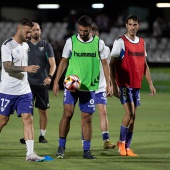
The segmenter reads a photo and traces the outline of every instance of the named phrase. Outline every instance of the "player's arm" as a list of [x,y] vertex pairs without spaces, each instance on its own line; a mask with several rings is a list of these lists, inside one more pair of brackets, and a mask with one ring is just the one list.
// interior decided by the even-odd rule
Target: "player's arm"
[[104,41],[100,39],[99,43],[99,47],[101,62],[103,69],[104,74],[106,82],[106,92],[107,96],[110,96],[110,70],[108,62],[108,55]]
[[49,57],[49,62],[50,68],[48,76],[47,76],[43,82],[44,82],[44,86],[49,86],[50,84],[56,69],[56,65],[55,58],[53,57]]
[[68,62],[68,58],[66,58],[62,57],[62,58],[58,67],[58,68],[54,82],[57,83],[58,83],[63,73],[66,68]]
[[53,57],[49,57],[49,64],[50,66],[49,75],[53,76],[56,70],[56,65],[55,58]]
[[66,58],[62,57],[62,58],[58,67],[58,68],[54,81],[53,88],[53,92],[56,97],[59,93],[59,81],[63,73],[66,68],[68,62],[68,58]]
[[[111,52],[109,47],[107,46],[105,46],[105,49],[107,57],[108,65],[110,64],[111,56]],[[112,81],[110,76],[110,97],[113,96],[113,86]],[[110,70],[110,65],[109,67],[109,72]]]
[[115,40],[113,44],[112,50],[111,51],[111,55],[110,53],[111,57],[110,66],[110,71],[111,79],[113,87],[113,95],[116,97],[120,97],[120,94],[118,86],[116,80],[116,75],[115,77],[116,73],[115,75],[116,71],[116,66],[118,61],[119,63],[119,59],[122,57],[123,53],[121,53],[124,49],[124,43],[122,39],[120,38],[116,40]]
[[153,82],[152,81],[149,67],[146,60],[145,61],[145,73],[146,79],[149,85],[151,93],[150,95],[153,96],[156,94],[156,90],[154,86],[153,87]]
[[106,57],[105,59],[101,59],[101,62],[103,66],[103,69],[106,81],[106,92],[109,97],[110,93],[110,72],[109,65],[107,60],[108,60]]
[[112,57],[110,63],[110,72],[111,80],[113,88],[113,95],[116,97],[120,97],[118,86],[116,80],[115,74],[116,70],[116,63],[118,62],[118,58],[114,57]]
[[59,93],[59,81],[63,73],[67,66],[67,64],[72,52],[72,42],[70,37],[69,40],[68,38],[64,46],[64,48],[62,54],[62,58],[59,64],[56,75],[54,81],[53,88],[53,92],[56,97]]
[[4,61],[3,64],[4,70],[9,73],[13,73],[26,72],[34,73],[37,72],[40,67],[37,65],[23,66],[15,66],[13,62],[11,61]]
[[50,78],[52,78],[56,70],[56,63],[53,49],[52,45],[49,43],[48,44],[49,47],[47,53],[49,57],[48,58],[49,63],[50,67],[49,70],[49,74],[48,74]]

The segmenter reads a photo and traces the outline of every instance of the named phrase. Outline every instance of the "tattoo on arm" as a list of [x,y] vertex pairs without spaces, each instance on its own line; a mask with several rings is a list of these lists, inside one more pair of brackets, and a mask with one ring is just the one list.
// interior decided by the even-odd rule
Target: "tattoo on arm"
[[5,61],[7,62],[3,62],[3,64],[5,71],[9,73],[14,72],[18,73],[19,72],[24,72],[24,66],[14,66],[14,63],[10,61]]

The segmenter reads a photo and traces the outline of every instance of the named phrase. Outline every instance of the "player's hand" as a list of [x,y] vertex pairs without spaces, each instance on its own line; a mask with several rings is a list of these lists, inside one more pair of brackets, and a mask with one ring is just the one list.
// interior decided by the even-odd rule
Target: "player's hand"
[[114,96],[113,95],[113,85],[111,85],[110,88],[110,97]]
[[32,65],[28,66],[25,66],[25,69],[23,69],[27,72],[32,73],[36,73],[39,69],[40,67],[37,65]]
[[109,82],[106,87],[106,93],[107,97],[111,95],[111,91],[110,84]]
[[54,81],[53,88],[53,94],[56,96],[58,96],[59,92],[59,87],[58,83],[55,83]]
[[49,77],[48,77],[42,82],[44,82],[44,86],[49,86],[51,82],[51,78]]
[[152,96],[156,95],[156,90],[153,85],[150,85],[150,92],[151,90],[150,96]]
[[113,95],[118,98],[120,98],[120,91],[118,87],[119,86],[113,86]]

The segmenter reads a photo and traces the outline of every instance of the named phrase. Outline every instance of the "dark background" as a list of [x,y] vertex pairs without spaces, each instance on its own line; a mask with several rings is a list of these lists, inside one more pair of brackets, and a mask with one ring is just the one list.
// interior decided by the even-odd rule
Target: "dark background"
[[[156,3],[159,2],[170,2],[167,0],[115,0],[75,0],[37,0],[21,1],[23,2],[17,1],[13,1],[13,0],[10,2],[6,0],[1,0],[0,3],[0,7],[2,8],[6,7],[15,8],[20,8],[27,9],[36,10],[35,14],[34,15],[38,17],[42,20],[45,21],[52,21],[54,22],[59,21],[63,21],[63,19],[68,17],[70,13],[70,11],[74,10],[76,11],[78,16],[80,16],[83,14],[87,13],[93,18],[95,18],[100,12],[104,13],[110,18],[114,20],[116,19],[119,14],[122,14],[127,15],[129,10],[129,8],[135,7],[144,8],[148,10],[149,10],[149,15],[146,19],[152,22],[158,15],[163,17],[167,19],[169,18],[168,13],[169,13],[169,9],[163,8],[165,9],[159,9],[156,7]],[[60,8],[58,9],[53,9],[47,10],[45,9],[41,10],[37,9],[37,4],[42,3],[47,3],[48,1],[49,5],[51,3],[56,3],[60,4]],[[105,7],[102,9],[92,9],[91,6],[92,3],[101,3],[99,2],[104,3]],[[5,19],[1,17],[1,20]],[[45,17],[41,17],[45,15]]]
[[[80,16],[85,14],[90,16],[95,23],[97,17],[101,14],[107,16],[110,21],[109,30],[105,32],[109,33],[113,29],[117,27],[120,29],[125,27],[125,20],[128,15],[134,13],[139,15],[141,19],[141,22],[148,24],[148,26],[145,30],[140,29],[137,35],[142,37],[146,40],[148,55],[148,57],[156,59],[148,60],[149,66],[154,67],[159,67],[161,66],[166,67],[170,67],[170,45],[168,46],[170,43],[170,8],[157,8],[155,3],[161,2],[165,2],[169,3],[169,0],[75,0],[43,0],[15,1],[13,0],[10,2],[6,0],[0,0],[0,25],[1,23],[0,32],[1,30],[0,39],[0,43],[1,43],[8,38],[10,29],[5,23],[11,22],[15,23],[21,18],[25,17],[38,22],[42,25],[49,22],[56,23],[69,23],[70,28],[68,28],[68,34],[64,35],[62,39],[58,41],[56,41],[47,36],[46,40],[50,42],[54,49],[56,59],[57,67],[59,63],[62,55],[63,47],[66,39],[70,34],[69,29],[76,30],[75,24]],[[158,17],[162,18],[163,22],[158,25],[163,29],[161,37],[155,37],[153,35],[153,23]],[[37,9],[37,5],[41,3],[42,4],[46,3],[51,4],[56,3],[60,5],[60,9]],[[90,6],[94,3],[104,3],[104,9],[94,9]],[[161,45],[161,38],[166,38],[166,43],[162,49]],[[118,26],[118,19],[120,15],[123,19],[123,24]],[[157,42],[154,48],[151,46],[153,37],[157,39],[156,40]],[[110,48],[112,48],[113,40],[119,35],[115,34],[112,38]],[[48,31],[51,33],[51,27]],[[109,38],[107,34],[105,38]],[[158,56],[159,60],[154,56]],[[58,32],[54,35],[57,36]],[[4,26],[1,24],[3,22]],[[3,26],[5,28],[2,30]],[[102,31],[100,29],[100,34]],[[15,31],[10,34],[12,34],[16,31]],[[63,80],[62,78],[61,84]]]

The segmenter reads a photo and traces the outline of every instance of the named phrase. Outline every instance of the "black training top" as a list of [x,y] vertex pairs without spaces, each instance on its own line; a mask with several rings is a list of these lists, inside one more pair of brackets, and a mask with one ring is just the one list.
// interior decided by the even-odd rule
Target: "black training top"
[[35,85],[43,85],[44,83],[43,84],[44,79],[48,76],[48,71],[49,63],[48,58],[50,57],[54,57],[54,52],[52,47],[51,44],[44,40],[42,40],[35,44],[31,43],[30,41],[28,42],[27,42],[29,46],[28,57],[28,65],[39,65],[40,67],[40,69],[35,73],[28,73],[28,80],[30,84]]

